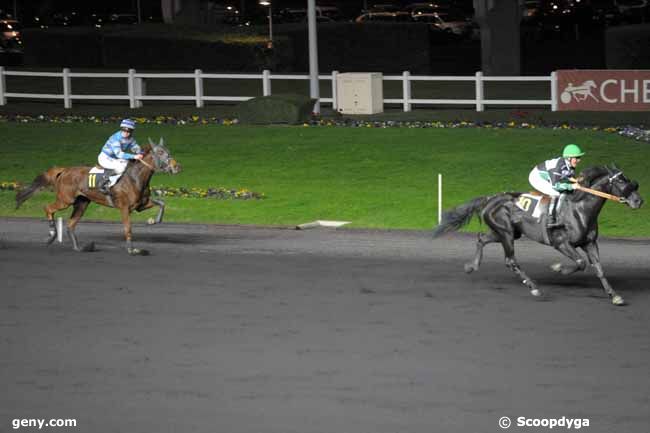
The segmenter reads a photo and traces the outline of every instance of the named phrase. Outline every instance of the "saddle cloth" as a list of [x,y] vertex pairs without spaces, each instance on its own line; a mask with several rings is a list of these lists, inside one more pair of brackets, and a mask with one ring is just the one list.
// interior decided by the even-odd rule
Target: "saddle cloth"
[[537,192],[528,192],[520,195],[518,199],[515,203],[517,207],[530,217],[538,219],[547,212],[550,201],[550,197]]
[[[106,176],[104,168],[98,166],[94,166],[89,170],[87,186],[91,189],[99,188],[102,184]],[[110,176],[110,186],[112,186],[118,181],[122,174]]]

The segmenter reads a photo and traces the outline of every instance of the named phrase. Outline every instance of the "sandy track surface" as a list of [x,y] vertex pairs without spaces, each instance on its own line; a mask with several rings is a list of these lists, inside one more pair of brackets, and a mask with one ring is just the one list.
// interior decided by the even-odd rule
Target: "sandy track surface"
[[[592,272],[563,276],[550,272],[548,265],[563,258],[554,250],[527,241],[516,244],[520,263],[548,295],[541,300],[534,299],[504,266],[500,246],[487,246],[483,269],[468,276],[461,271],[474,252],[474,236],[456,235],[434,242],[426,232],[339,230],[317,230],[196,225],[134,226],[136,245],[152,251],[149,257],[131,257],[124,252],[120,224],[81,223],[78,232],[82,242],[96,241],[98,252],[74,253],[67,243],[42,247],[47,231],[45,222],[28,219],[0,219],[0,431],[11,431],[13,418],[76,418],[78,427],[43,429],[60,432],[273,432],[282,433],[483,432],[502,431],[497,424],[500,416],[538,418],[589,418],[588,432],[646,432],[650,421],[650,337],[649,241],[601,241],[601,256],[607,276],[629,305],[617,308],[610,304]],[[509,431],[549,431],[514,426]]]

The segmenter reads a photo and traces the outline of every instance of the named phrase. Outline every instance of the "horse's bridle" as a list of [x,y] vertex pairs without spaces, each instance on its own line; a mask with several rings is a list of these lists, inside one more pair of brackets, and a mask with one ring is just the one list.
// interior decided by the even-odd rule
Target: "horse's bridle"
[[[577,181],[574,185],[576,189],[595,195],[614,201],[621,203],[625,203],[629,195],[638,188],[638,183],[634,181],[629,182],[621,192],[621,196],[619,196],[590,188],[580,185]],[[615,174],[608,176],[606,180],[607,184],[611,187],[613,186],[616,179],[624,173],[619,169]],[[597,186],[602,182],[598,181],[595,186]]]

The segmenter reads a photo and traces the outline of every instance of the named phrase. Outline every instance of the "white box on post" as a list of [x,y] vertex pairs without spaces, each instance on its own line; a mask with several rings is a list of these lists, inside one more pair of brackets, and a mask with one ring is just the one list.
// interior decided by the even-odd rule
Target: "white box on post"
[[340,73],[337,77],[337,89],[338,111],[344,114],[374,114],[383,112],[383,73]]

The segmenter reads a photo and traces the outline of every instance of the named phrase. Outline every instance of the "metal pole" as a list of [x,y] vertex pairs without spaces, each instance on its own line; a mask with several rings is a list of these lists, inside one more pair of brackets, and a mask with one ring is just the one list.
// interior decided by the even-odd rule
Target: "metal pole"
[[137,0],[137,12],[138,24],[141,24],[142,20],[141,19],[141,4],[140,0]]
[[310,88],[310,97],[316,99],[313,112],[316,114],[320,114],[320,97],[318,75],[318,59],[317,40],[316,17],[316,9],[315,0],[308,0],[308,24],[309,46],[309,66]]
[[269,5],[269,38],[272,48],[273,38],[273,31],[272,12],[272,3],[270,0]]
[[15,20],[18,20],[17,2],[17,1],[18,0],[14,0],[13,3],[13,15]]

